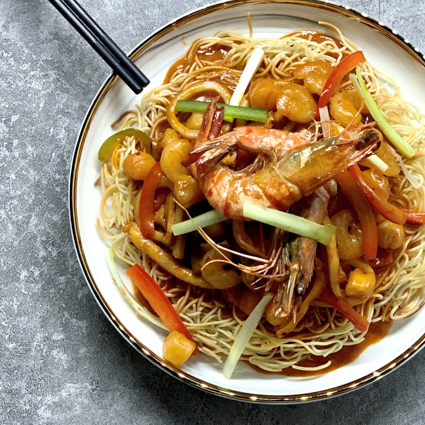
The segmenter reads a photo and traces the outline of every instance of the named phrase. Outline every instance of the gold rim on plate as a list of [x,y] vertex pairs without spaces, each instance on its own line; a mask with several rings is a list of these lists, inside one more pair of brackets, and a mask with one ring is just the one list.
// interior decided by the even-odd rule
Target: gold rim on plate
[[[94,296],[102,310],[126,341],[130,343],[137,351],[154,364],[170,375],[194,387],[210,393],[240,401],[273,404],[287,404],[317,401],[344,394],[367,385],[378,380],[403,364],[421,349],[425,344],[425,334],[408,349],[391,362],[371,373],[356,380],[324,391],[310,392],[301,395],[257,395],[231,390],[206,382],[180,370],[161,358],[133,336],[114,313],[103,296],[93,277],[82,246],[77,213],[77,178],[82,152],[89,128],[100,104],[108,92],[119,78],[111,74],[102,85],[91,104],[80,129],[71,165],[69,199],[71,231],[78,259],[84,276]],[[378,31],[402,48],[425,68],[425,56],[407,40],[386,25],[372,18],[349,7],[317,0],[231,0],[217,3],[201,8],[180,17],[161,28],[143,41],[128,55],[134,61],[156,41],[177,28],[187,23],[214,12],[235,7],[239,5],[273,3],[288,4],[313,7],[332,12],[355,20]]]

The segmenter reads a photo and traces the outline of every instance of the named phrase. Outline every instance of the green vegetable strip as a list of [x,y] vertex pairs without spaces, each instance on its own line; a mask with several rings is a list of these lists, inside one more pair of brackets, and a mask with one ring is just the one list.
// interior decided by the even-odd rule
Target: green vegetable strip
[[227,220],[228,218],[215,209],[194,218],[172,225],[172,231],[175,236],[177,236],[195,231],[199,227],[203,228],[208,226],[214,224]]
[[[268,111],[265,109],[246,107],[235,106],[219,103],[218,102],[217,107],[224,107],[224,120],[228,121],[232,121],[237,118],[242,119],[249,121],[266,122],[268,114]],[[204,113],[206,110],[209,102],[198,101],[188,100],[179,100],[176,106],[176,110],[182,112],[193,112]]]
[[226,378],[230,379],[238,361],[259,323],[267,305],[273,296],[273,294],[266,294],[253,310],[239,332],[233,344],[223,369],[223,373]]
[[336,230],[335,226],[331,225],[322,225],[292,214],[271,209],[260,206],[250,201],[245,201],[243,207],[243,216],[246,218],[252,219],[299,235],[311,238],[325,245],[327,245],[330,241],[332,236]]
[[108,162],[111,158],[114,150],[116,146],[120,143],[127,137],[134,137],[139,140],[144,149],[145,153],[151,154],[151,146],[152,142],[149,136],[143,132],[137,129],[133,128],[129,128],[118,132],[110,136],[101,146],[98,153],[98,159],[103,162]]
[[412,157],[415,153],[414,149],[404,141],[401,137],[389,124],[384,117],[377,104],[370,93],[367,88],[359,67],[356,67],[356,75],[360,86],[361,92],[364,98],[368,108],[372,116],[382,131],[392,144],[396,147],[399,152],[408,158]]
[[116,284],[126,299],[136,312],[138,314],[153,324],[163,329],[167,329],[165,326],[159,318],[154,315],[145,307],[139,304],[127,288],[123,282],[116,267],[113,255],[110,249],[105,255],[106,262]]

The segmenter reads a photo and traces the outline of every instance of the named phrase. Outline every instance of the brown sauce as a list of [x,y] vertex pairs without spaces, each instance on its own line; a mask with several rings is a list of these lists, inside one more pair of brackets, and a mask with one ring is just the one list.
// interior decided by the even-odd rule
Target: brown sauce
[[184,69],[189,63],[189,62],[186,56],[183,56],[183,57],[179,59],[171,66],[167,72],[167,73],[163,82],[163,84],[166,84],[170,82],[172,76],[177,70]]
[[309,367],[317,367],[329,361],[333,362],[327,368],[315,371],[308,371],[298,370],[290,367],[280,372],[271,372],[265,371],[251,364],[246,363],[260,373],[269,374],[277,374],[292,377],[305,377],[318,376],[335,370],[352,362],[357,359],[366,348],[376,343],[385,337],[391,329],[392,321],[387,322],[379,322],[371,324],[363,342],[356,345],[348,346],[343,347],[341,350],[324,358],[325,357],[314,356],[299,363],[298,366]]
[[338,39],[334,37],[317,31],[311,30],[303,30],[294,32],[288,34],[281,38],[292,37],[296,37],[308,40],[310,40],[317,43],[322,43],[326,41],[331,41],[335,42],[338,47],[338,48],[342,48],[344,46],[342,42]]
[[[214,62],[223,60],[226,55],[229,51],[231,47],[218,44],[210,46],[206,49],[198,49],[197,54],[199,60],[204,61]],[[310,40],[314,42],[321,43],[325,41],[334,41],[339,48],[343,47],[343,43],[338,39],[332,36],[313,30],[302,30],[300,31],[293,32],[282,37],[283,38],[292,36]],[[163,84],[169,83],[173,74],[178,70],[183,69],[187,66],[194,63],[196,55],[192,54],[189,58],[189,50],[186,55],[176,61],[168,70],[164,80]]]
[[169,120],[163,120],[157,125],[156,130],[156,139],[154,140],[161,140],[165,132],[168,128],[171,128],[171,126],[168,121]]
[[[230,49],[230,47],[218,44],[210,46],[206,49],[199,49],[197,52],[198,59],[202,61],[214,62],[223,60],[226,55]],[[178,70],[184,69],[185,67],[194,63],[196,55],[191,55],[191,57],[188,56],[189,50],[187,54],[181,58],[176,61],[169,69],[164,79],[163,84],[169,83],[173,74]]]
[[231,47],[220,45],[213,45],[205,49],[199,49],[197,53],[200,60],[203,61],[215,62],[216,61],[223,60],[226,55],[229,51]]

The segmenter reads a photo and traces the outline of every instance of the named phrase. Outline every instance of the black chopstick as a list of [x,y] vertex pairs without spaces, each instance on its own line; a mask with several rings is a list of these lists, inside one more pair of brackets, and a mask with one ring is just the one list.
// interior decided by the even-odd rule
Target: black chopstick
[[148,79],[105,32],[100,27],[75,0],[49,0],[52,5],[56,8],[92,47],[137,95],[150,83]]

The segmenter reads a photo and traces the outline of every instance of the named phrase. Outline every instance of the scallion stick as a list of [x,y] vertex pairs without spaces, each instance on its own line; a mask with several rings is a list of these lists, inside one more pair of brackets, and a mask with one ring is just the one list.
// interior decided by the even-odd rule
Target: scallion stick
[[367,88],[359,67],[357,66],[356,71],[357,80],[360,87],[361,93],[363,97],[372,116],[382,131],[389,140],[396,148],[399,152],[408,158],[411,158],[415,153],[414,149],[402,139],[400,135],[394,130],[386,120],[384,116],[378,106],[376,102]]
[[327,245],[330,241],[332,236],[336,230],[335,226],[331,225],[321,225],[301,217],[288,213],[263,207],[249,200],[245,200],[243,207],[243,217],[261,222],[299,235],[311,238],[325,245]]
[[[224,107],[224,120],[228,121],[232,121],[236,118],[243,119],[249,121],[266,122],[268,114],[268,110],[264,109],[247,107],[235,106],[219,103],[218,102],[217,107]],[[198,101],[188,100],[179,100],[176,106],[176,110],[180,112],[193,112],[204,113],[206,110],[209,102]]]
[[214,224],[227,220],[227,217],[222,214],[216,210],[212,210],[208,212],[200,215],[196,217],[173,225],[172,227],[172,231],[175,236],[177,236],[195,231],[198,227],[203,228],[208,226]]

